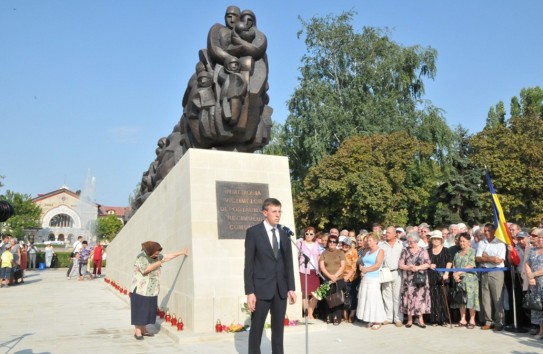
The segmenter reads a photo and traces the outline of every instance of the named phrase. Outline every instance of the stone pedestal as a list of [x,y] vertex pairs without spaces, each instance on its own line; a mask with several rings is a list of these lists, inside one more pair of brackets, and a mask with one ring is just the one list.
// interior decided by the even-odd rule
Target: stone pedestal
[[[107,248],[107,277],[129,289],[135,258],[141,249],[141,243],[150,240],[158,241],[163,246],[163,254],[188,247],[190,255],[186,258],[182,256],[162,266],[159,306],[182,318],[186,329],[198,333],[213,332],[216,321],[220,319],[223,324],[238,323],[248,323],[248,315],[242,310],[245,302],[243,275],[244,261],[244,231],[240,230],[242,238],[235,238],[235,233],[224,232],[228,224],[219,225],[218,218],[225,209],[224,203],[239,202],[246,203],[249,211],[252,207],[262,208],[258,200],[268,197],[254,193],[243,200],[228,199],[229,190],[224,190],[225,186],[240,184],[251,184],[267,185],[269,196],[279,199],[282,204],[282,223],[294,229],[293,207],[288,162],[286,157],[195,149],[190,149],[160,184]],[[296,304],[287,306],[287,314],[290,319],[301,319],[301,295],[296,250],[293,251],[293,260],[298,300]],[[244,224],[238,220],[231,228],[244,228]],[[257,223],[252,217],[244,222],[250,226]],[[246,209],[232,208],[241,216]]]

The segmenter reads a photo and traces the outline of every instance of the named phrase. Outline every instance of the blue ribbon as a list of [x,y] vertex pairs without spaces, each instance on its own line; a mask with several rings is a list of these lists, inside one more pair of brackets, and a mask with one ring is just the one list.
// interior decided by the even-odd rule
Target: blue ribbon
[[467,272],[484,272],[505,271],[510,269],[506,267],[505,267],[499,267],[495,268],[438,268],[432,269],[438,272],[456,272],[460,271]]

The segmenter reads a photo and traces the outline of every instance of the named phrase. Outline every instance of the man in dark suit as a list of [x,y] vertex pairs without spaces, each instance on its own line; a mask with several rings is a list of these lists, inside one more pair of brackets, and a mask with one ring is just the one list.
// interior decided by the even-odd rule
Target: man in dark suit
[[251,312],[251,325],[249,337],[249,354],[260,354],[261,337],[268,312],[271,312],[271,341],[273,354],[283,354],[283,344],[284,322],[288,297],[290,304],[294,304],[296,300],[291,244],[287,234],[282,230],[277,228],[281,215],[281,204],[278,199],[268,198],[263,202],[262,210],[265,220],[247,230],[245,241],[245,257],[244,280],[248,307]]

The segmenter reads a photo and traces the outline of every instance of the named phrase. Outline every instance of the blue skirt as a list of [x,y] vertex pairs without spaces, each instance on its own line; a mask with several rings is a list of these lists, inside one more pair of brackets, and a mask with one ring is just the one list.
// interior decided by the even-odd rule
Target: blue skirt
[[131,324],[141,326],[149,324],[156,324],[158,296],[143,296],[135,293],[131,293],[130,299],[131,307]]

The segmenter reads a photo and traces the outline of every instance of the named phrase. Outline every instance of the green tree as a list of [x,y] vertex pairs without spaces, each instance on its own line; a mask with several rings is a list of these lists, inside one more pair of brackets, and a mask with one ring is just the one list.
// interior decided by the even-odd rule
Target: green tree
[[455,140],[450,152],[451,166],[447,169],[432,198],[433,203],[435,203],[435,210],[433,214],[432,223],[437,226],[440,225],[444,226],[452,223],[465,222],[469,224],[476,224],[482,221],[480,197],[483,190],[481,179],[483,175],[483,170],[471,161],[472,148],[470,142],[470,137],[467,130],[462,127],[458,127],[455,131]]
[[[511,101],[511,109],[512,115],[505,126],[488,127],[474,136],[471,142],[474,149],[472,157],[473,162],[481,167],[486,166],[490,172],[495,189],[498,194],[507,219],[513,221],[527,225],[535,224],[543,213],[543,97],[543,92],[539,86],[532,88],[522,88],[520,98],[513,97]],[[489,193],[485,191],[482,195],[483,210],[486,212],[488,221],[492,212]]]
[[486,127],[489,128],[495,127],[498,125],[505,125],[506,121],[505,117],[506,115],[505,106],[502,100],[496,106],[492,106],[489,111],[488,116],[487,114]]
[[102,239],[106,239],[110,241],[114,239],[117,234],[119,233],[123,226],[123,222],[114,215],[109,215],[107,216],[98,218],[96,228],[97,233]]
[[423,219],[429,192],[433,183],[433,162],[427,158],[432,154],[432,144],[421,142],[405,133],[394,133],[389,135],[374,135],[370,137],[358,136],[347,139],[335,153],[324,158],[316,166],[312,167],[304,180],[303,189],[295,199],[298,206],[296,217],[299,224],[306,226],[311,224],[319,228],[335,226],[354,228],[373,222],[392,224],[405,225],[414,218]]
[[[405,47],[391,40],[388,30],[366,27],[359,33],[354,30],[351,24],[355,12],[351,11],[336,16],[314,17],[309,20],[301,20],[303,29],[298,33],[299,38],[304,35],[307,52],[303,57],[299,85],[288,102],[290,113],[285,123],[280,129],[280,137],[276,143],[284,145],[281,149],[290,159],[293,182],[301,181],[311,167],[319,163],[323,157],[334,153],[346,138],[357,135],[387,134],[398,131],[405,131],[424,141],[426,137],[434,140],[436,135],[447,135],[450,131],[445,123],[440,111],[422,98],[424,93],[424,79],[433,79],[436,72],[436,50],[429,47],[413,46]],[[442,150],[447,150],[437,144],[448,141],[444,138],[430,141]],[[425,124],[434,124],[428,127],[421,127]]]
[[29,228],[34,228],[39,227],[39,222],[42,211],[40,207],[33,202],[31,196],[27,194],[16,193],[9,190],[7,190],[5,194],[1,198],[11,204],[14,210],[14,215],[10,217],[7,221],[3,223],[2,228],[3,232],[11,234],[19,239],[21,239],[24,235],[24,229]]

